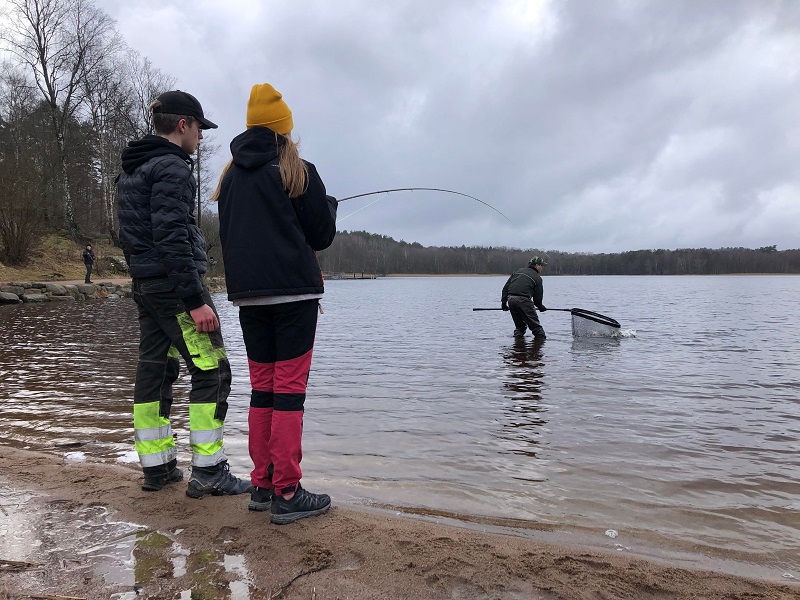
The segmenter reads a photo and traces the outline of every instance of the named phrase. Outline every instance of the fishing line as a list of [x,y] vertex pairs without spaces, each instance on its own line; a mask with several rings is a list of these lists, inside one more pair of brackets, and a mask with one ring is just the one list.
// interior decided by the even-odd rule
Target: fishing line
[[[355,211],[337,220],[338,223],[358,213],[379,201],[384,198],[380,197],[379,198],[375,200]],[[343,200],[339,200],[340,203]]]
[[[398,188],[382,190],[355,195],[337,200],[341,203],[347,200],[379,194],[387,194],[392,192],[411,191],[430,191],[454,194],[466,197],[474,200],[490,208],[502,216],[511,223],[513,223],[509,217],[490,204],[471,195],[456,191],[438,188],[415,187],[409,188]],[[358,210],[362,210],[382,199],[386,196],[383,196]],[[345,216],[340,221],[354,214],[360,211],[356,211]]]

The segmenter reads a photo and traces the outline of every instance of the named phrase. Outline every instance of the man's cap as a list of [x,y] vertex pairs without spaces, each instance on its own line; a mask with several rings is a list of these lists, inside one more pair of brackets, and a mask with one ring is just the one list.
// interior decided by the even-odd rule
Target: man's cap
[[153,109],[153,113],[159,113],[193,117],[199,121],[201,129],[214,129],[218,127],[216,124],[206,119],[200,103],[193,95],[179,90],[165,92],[156,98],[161,104]]
[[530,261],[529,264],[530,266],[539,265],[546,266],[547,264],[541,257],[537,256],[533,256]]

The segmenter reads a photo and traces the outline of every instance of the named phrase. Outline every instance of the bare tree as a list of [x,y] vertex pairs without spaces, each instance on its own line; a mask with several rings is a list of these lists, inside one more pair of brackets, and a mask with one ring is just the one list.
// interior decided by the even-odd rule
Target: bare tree
[[81,103],[81,75],[92,71],[102,62],[107,45],[113,41],[113,21],[89,0],[6,0],[8,11],[5,25],[0,30],[0,38],[8,47],[8,51],[19,59],[30,71],[39,90],[49,107],[53,132],[57,144],[60,164],[64,220],[70,234],[75,239],[79,235],[72,199],[65,137],[67,126]]
[[125,69],[122,65],[128,56],[117,54],[107,55],[105,61],[97,65],[95,69],[85,72],[81,78],[81,84],[91,125],[91,135],[94,148],[96,178],[98,182],[102,199],[103,226],[115,242],[117,237],[116,224],[116,189],[115,180],[120,168],[120,155],[127,142],[136,135],[136,128],[133,124],[135,104],[131,87],[125,78]]
[[4,64],[0,81],[0,246],[5,260],[12,264],[24,264],[28,260],[31,250],[38,240],[43,224],[45,179],[40,169],[41,163],[36,154],[38,146],[35,142],[34,109],[35,90],[25,76],[8,64]]
[[135,133],[134,137],[139,138],[152,132],[152,117],[149,107],[153,100],[162,93],[173,89],[176,84],[176,80],[173,76],[167,75],[152,65],[150,60],[135,51],[131,51],[126,61],[127,66],[126,73],[127,79],[131,89],[132,103],[130,123]]
[[203,209],[209,207],[209,198],[216,186],[217,180],[214,173],[209,168],[214,158],[219,152],[219,145],[213,142],[213,137],[206,132],[204,139],[198,146],[196,153],[195,160],[197,188],[197,198],[196,206],[198,225],[202,223]]

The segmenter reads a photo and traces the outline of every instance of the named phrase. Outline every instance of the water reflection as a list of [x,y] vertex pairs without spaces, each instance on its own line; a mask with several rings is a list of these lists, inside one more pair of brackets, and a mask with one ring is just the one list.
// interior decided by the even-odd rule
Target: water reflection
[[572,352],[577,354],[584,353],[604,353],[609,350],[615,350],[620,348],[622,338],[617,337],[613,338],[605,337],[588,337],[584,338],[574,338],[571,345]]
[[502,439],[512,443],[507,452],[533,457],[537,456],[542,429],[546,423],[544,416],[547,410],[542,401],[542,388],[544,379],[545,365],[543,358],[543,347],[546,341],[534,339],[515,338],[513,344],[502,352],[503,360],[507,368],[508,376],[502,385],[509,400],[505,410],[505,419],[502,432],[498,435]]
[[543,348],[546,341],[534,339],[515,338],[513,345],[503,351],[503,359],[509,370],[511,379],[504,384],[505,389],[515,393],[524,394],[532,400],[541,401],[541,386],[544,375]]
[[[230,555],[216,549],[188,551],[166,534],[158,531],[143,531],[126,539],[125,544],[132,559],[116,563],[117,579],[113,582],[132,584],[134,596],[141,594],[160,596],[179,588],[180,598],[190,600],[247,600],[251,597],[252,578],[243,555]],[[108,565],[96,565],[95,569],[101,568],[108,582]],[[124,600],[127,596],[120,596],[118,600]],[[121,580],[119,574],[126,575]]]
[[[225,553],[218,549],[188,551],[177,541],[181,529],[169,534],[145,528],[136,524],[116,520],[113,512],[103,505],[80,507],[63,500],[45,502],[32,494],[13,490],[6,481],[0,480],[0,555],[10,560],[57,563],[63,571],[92,572],[101,577],[109,587],[125,590],[110,595],[113,600],[133,600],[139,597],[179,597],[194,600],[250,600],[253,590],[253,580],[243,555]],[[39,584],[45,584],[46,571],[32,571],[27,577]]]

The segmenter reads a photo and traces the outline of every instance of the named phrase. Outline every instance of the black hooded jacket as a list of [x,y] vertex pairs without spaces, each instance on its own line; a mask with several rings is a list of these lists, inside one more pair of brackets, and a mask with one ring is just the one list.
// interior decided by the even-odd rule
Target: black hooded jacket
[[178,297],[182,300],[188,311],[203,305],[201,276],[208,269],[204,238],[195,218],[196,181],[192,173],[193,163],[189,155],[179,146],[160,136],[149,135],[140,140],[129,143],[122,153],[122,172],[118,180],[118,209],[121,243],[133,278],[168,276]]
[[337,204],[335,199],[326,195],[325,187],[313,164],[304,161],[308,169],[307,190],[297,198],[290,199],[282,186],[278,163],[278,143],[275,133],[264,127],[254,127],[237,136],[230,144],[233,160],[222,181],[219,197],[220,232],[225,267],[227,291],[229,300],[265,296],[316,294],[323,293],[323,281],[315,252],[329,247],[335,237]]

